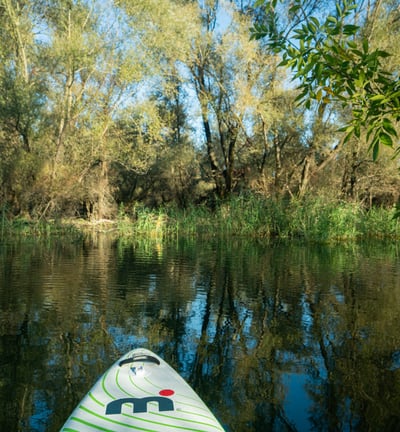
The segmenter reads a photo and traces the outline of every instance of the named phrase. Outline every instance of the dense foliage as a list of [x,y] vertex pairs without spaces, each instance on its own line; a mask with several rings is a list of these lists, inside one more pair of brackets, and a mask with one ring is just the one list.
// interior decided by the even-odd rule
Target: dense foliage
[[[3,221],[16,216],[41,220],[69,216],[98,220],[115,217],[122,211],[133,219],[138,204],[153,207],[170,203],[184,209],[204,202],[209,208],[231,196],[256,196],[265,201],[297,202],[309,196],[319,196],[331,202],[353,202],[365,209],[381,204],[393,206],[398,199],[399,181],[397,154],[385,146],[375,161],[380,143],[397,147],[400,7],[398,0],[385,0],[349,7],[343,2],[294,1],[289,4],[284,2],[168,0],[106,0],[0,0],[0,206]],[[340,49],[337,53],[314,50],[317,39],[325,36],[331,50]],[[301,81],[300,91],[290,84],[291,68]],[[251,28],[257,29],[264,38],[251,38]]]
[[296,72],[294,78],[300,80],[300,94],[297,98],[310,108],[312,100],[316,101],[321,109],[333,102],[340,102],[343,108],[349,105],[352,114],[348,125],[342,129],[347,133],[346,140],[354,134],[360,139],[363,126],[367,132],[367,139],[372,136],[370,147],[373,152],[373,159],[377,159],[380,145],[395,146],[393,141],[398,135],[393,123],[400,121],[400,87],[397,70],[387,70],[383,62],[392,55],[387,51],[370,47],[371,30],[355,24],[358,15],[364,14],[363,20],[370,25],[374,24],[374,16],[379,10],[380,4],[376,3],[365,11],[363,3],[352,0],[336,4],[335,13],[328,13],[323,22],[312,14],[315,4],[306,12],[306,2],[300,0],[292,1],[288,7],[290,19],[289,29],[279,29],[279,15],[276,9],[279,0],[266,1],[260,0],[256,4],[265,5],[266,15],[266,24],[256,24],[252,30],[254,38],[269,37],[269,47],[274,51],[283,54],[282,66],[288,66]]

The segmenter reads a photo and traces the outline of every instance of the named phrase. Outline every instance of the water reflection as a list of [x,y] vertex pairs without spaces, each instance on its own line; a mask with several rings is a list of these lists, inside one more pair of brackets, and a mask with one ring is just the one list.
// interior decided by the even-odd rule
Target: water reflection
[[132,347],[146,346],[165,358],[189,381],[230,431],[335,431],[396,430],[400,423],[400,310],[399,251],[393,243],[329,247],[254,243],[235,240],[164,243],[133,242],[97,237],[79,242],[57,239],[47,242],[4,242],[0,248],[0,399],[3,409],[0,415],[0,431],[57,431],[73,408],[95,380],[118,356]]

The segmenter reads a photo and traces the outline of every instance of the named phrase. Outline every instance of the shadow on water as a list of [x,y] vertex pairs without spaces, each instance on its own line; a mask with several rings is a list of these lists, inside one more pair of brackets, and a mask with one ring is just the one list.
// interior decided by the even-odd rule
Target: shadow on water
[[249,241],[229,240],[158,242],[133,242],[103,236],[72,242],[57,238],[48,243],[25,241],[0,245],[0,397],[1,404],[0,431],[57,431],[77,403],[103,371],[121,354],[133,347],[146,346],[161,355],[189,381],[229,431],[400,431],[400,305],[399,252],[397,245],[380,243],[331,246],[308,246],[296,244],[263,244]]

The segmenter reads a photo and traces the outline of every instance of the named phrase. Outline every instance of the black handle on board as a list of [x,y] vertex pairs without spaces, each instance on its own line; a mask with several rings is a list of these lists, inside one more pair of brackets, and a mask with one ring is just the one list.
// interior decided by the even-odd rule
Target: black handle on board
[[154,364],[160,365],[160,361],[156,358],[152,356],[144,354],[143,355],[139,354],[139,355],[134,356],[123,360],[118,363],[120,367],[126,364],[134,363],[135,362],[141,362],[156,363]]

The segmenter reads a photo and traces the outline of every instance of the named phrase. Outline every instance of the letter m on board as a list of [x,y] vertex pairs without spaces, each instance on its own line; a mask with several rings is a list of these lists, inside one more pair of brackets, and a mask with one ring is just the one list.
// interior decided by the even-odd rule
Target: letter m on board
[[155,397],[135,398],[124,398],[115,400],[107,404],[106,411],[106,415],[121,414],[122,410],[122,406],[125,404],[132,404],[133,408],[133,413],[143,413],[147,412],[147,406],[149,402],[158,402],[159,411],[174,411],[174,405],[172,400],[164,397],[154,396]]

